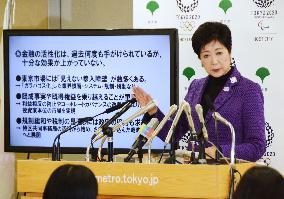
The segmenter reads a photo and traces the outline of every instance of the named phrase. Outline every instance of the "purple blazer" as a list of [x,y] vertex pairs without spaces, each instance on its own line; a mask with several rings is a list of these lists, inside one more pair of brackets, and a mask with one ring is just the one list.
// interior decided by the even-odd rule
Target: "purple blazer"
[[[232,124],[235,130],[236,150],[236,157],[244,160],[255,161],[261,158],[266,149],[265,129],[264,110],[264,98],[260,86],[252,81],[242,76],[239,72],[236,67],[234,67],[232,73],[225,84],[223,90],[219,93],[214,102],[215,111],[219,113]],[[186,101],[191,105],[193,121],[194,121],[196,132],[200,132],[201,126],[196,112],[194,108],[196,104],[200,103],[202,95],[209,77],[199,79],[193,80],[184,99]],[[219,142],[223,153],[226,157],[230,157],[231,141],[231,136],[230,129],[222,123],[218,122]],[[214,120],[212,116],[213,112],[209,110],[206,115],[205,120],[210,142],[216,143],[216,138],[214,124]],[[184,113],[182,114],[175,131],[175,135],[176,139],[180,139],[189,129],[188,123]],[[163,140],[164,140],[171,125],[172,121],[168,121],[158,136]],[[165,115],[159,110],[153,117],[157,117],[160,121]]]

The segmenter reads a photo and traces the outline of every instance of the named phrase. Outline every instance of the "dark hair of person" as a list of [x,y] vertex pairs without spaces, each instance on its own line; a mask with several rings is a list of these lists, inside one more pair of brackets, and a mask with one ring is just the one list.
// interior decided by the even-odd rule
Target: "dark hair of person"
[[45,187],[43,195],[43,199],[96,199],[98,192],[98,186],[97,181],[93,172],[88,168],[84,166],[80,165],[75,165],[67,164],[61,166],[54,170],[49,179]]
[[271,198],[278,199],[283,199],[284,197],[284,179],[282,175],[276,170],[270,167],[264,166],[257,166],[250,168],[242,177],[234,193],[233,198],[234,199],[273,199]]
[[204,46],[212,41],[218,41],[222,44],[227,48],[230,53],[231,51],[232,45],[232,41],[231,32],[228,26],[219,22],[206,22],[202,24],[201,24],[194,33],[192,37],[192,47],[194,51],[198,56],[200,59],[200,53],[202,49]]

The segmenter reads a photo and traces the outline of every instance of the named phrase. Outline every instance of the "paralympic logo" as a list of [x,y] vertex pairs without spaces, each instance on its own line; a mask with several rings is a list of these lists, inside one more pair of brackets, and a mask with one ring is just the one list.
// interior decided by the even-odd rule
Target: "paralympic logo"
[[191,3],[187,4],[186,4],[181,0],[176,0],[177,5],[182,12],[188,13],[193,11],[198,5],[198,0],[191,0]]
[[271,6],[274,1],[275,0],[253,0],[253,1],[258,7],[263,8],[267,8]]

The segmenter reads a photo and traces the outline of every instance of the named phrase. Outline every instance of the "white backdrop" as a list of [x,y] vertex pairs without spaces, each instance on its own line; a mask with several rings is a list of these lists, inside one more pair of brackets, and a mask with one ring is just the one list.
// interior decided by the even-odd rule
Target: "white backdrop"
[[284,98],[284,90],[282,87],[284,80],[283,76],[284,70],[281,57],[282,56],[281,49],[284,43],[284,30],[283,26],[284,18],[283,13],[284,5],[284,1],[280,0],[212,0],[208,1],[202,0],[157,0],[153,1],[147,0],[133,0],[133,28],[177,28],[179,31],[179,44],[180,48],[179,69],[179,99],[182,100],[186,94],[187,88],[193,79],[203,77],[207,75],[200,65],[200,61],[194,53],[191,46],[191,38],[193,33],[199,25],[207,21],[218,21],[227,24],[230,28],[232,32],[233,43],[232,52],[233,59],[240,72],[246,77],[260,84],[262,88],[265,99],[265,115],[266,125],[267,151],[261,160],[266,164],[274,167],[284,173],[284,154],[282,142],[284,141],[284,137],[282,123],[284,116],[284,110],[283,106]]

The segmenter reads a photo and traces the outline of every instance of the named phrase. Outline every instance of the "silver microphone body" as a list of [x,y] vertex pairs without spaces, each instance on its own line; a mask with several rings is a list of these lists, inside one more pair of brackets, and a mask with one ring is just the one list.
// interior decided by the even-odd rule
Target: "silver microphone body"
[[170,130],[169,130],[165,140],[165,143],[168,144],[170,143],[170,140],[176,127],[177,123],[178,122],[181,115],[185,107],[187,102],[184,101],[180,103],[179,108],[175,117],[170,128]]
[[167,114],[162,120],[154,131],[148,139],[147,143],[145,144],[148,145],[153,141],[151,140],[155,139],[153,138],[156,137],[163,127],[171,116],[175,113],[178,108],[177,105],[173,104],[170,108]]
[[208,141],[208,133],[205,125],[205,121],[203,115],[203,109],[201,105],[200,104],[196,104],[195,109],[198,115],[198,117],[202,126],[202,130],[203,136],[206,141]]
[[125,125],[134,119],[144,114],[156,106],[156,104],[153,100],[151,101],[146,105],[140,109],[135,113],[131,116],[120,123],[116,124],[113,128],[113,131],[115,131],[119,129],[120,127]]
[[214,119],[219,121],[230,128],[232,138],[231,149],[231,155],[230,153],[231,157],[231,161],[230,163],[233,167],[235,163],[235,131],[232,124],[218,113],[219,112],[214,112],[212,115]]
[[217,112],[214,112],[212,115],[214,119],[216,119],[222,123],[227,126],[230,126],[232,124],[228,121]]
[[186,105],[184,109],[185,113],[186,114],[189,126],[191,128],[192,134],[196,134],[195,126],[193,121],[191,111],[191,107],[189,103],[187,102],[186,101]]

